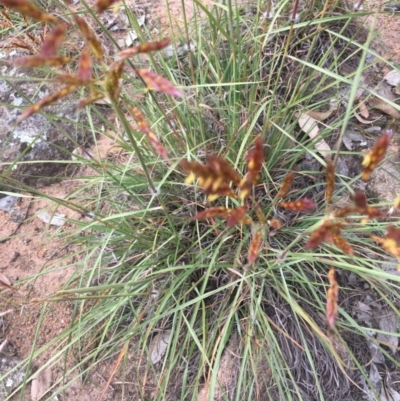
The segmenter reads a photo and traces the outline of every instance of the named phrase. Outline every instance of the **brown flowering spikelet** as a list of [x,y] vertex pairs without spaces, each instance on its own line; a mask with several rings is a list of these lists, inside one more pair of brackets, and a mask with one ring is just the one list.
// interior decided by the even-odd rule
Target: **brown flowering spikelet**
[[383,160],[391,139],[392,135],[392,130],[387,129],[383,135],[377,140],[372,149],[364,158],[362,165],[364,167],[363,171],[362,180],[367,181],[370,177],[371,174],[378,164]]
[[368,218],[380,218],[384,216],[384,214],[380,209],[368,206],[367,201],[366,195],[363,191],[357,190],[355,193],[354,198],[355,208],[356,212],[360,214],[364,214],[368,215]]
[[258,221],[262,224],[266,224],[266,219],[265,215],[262,210],[260,206],[259,205],[255,205],[255,210]]
[[261,137],[257,137],[254,148],[249,151],[247,157],[247,173],[245,177],[241,181],[239,184],[239,188],[241,192],[240,197],[241,199],[245,199],[249,196],[251,192],[251,188],[257,184],[260,174],[262,166],[264,160],[263,149],[263,145]]
[[283,202],[279,203],[279,206],[289,211],[300,212],[305,212],[314,209],[316,206],[312,200],[305,198],[303,199],[299,199],[295,201],[291,201]]
[[51,57],[55,55],[58,49],[62,43],[65,39],[65,36],[67,28],[65,24],[59,24],[46,36],[44,41],[40,49],[39,55],[43,57]]
[[146,118],[139,108],[135,107],[132,110],[132,114],[137,123],[139,130],[145,133],[150,143],[159,155],[165,159],[169,158],[167,152],[165,148],[158,139],[154,132],[152,132]]
[[88,50],[84,49],[79,59],[78,66],[77,76],[82,83],[86,83],[90,81],[92,77],[92,66],[93,64],[92,59]]
[[330,161],[328,159],[326,169],[326,187],[325,198],[327,203],[331,202],[334,190],[335,182],[335,168],[334,164]]
[[33,4],[26,0],[0,0],[0,4],[2,4],[20,13],[24,16],[29,17],[38,21],[43,22],[48,22],[57,23],[59,19],[47,13],[45,13],[36,8]]
[[122,75],[124,66],[124,60],[120,60],[120,61],[113,63],[110,68],[106,76],[104,86],[106,91],[109,98],[115,101],[118,99],[120,92],[120,79]]
[[[243,222],[247,223],[248,224],[249,219],[246,215],[248,209],[246,206],[242,206],[235,209],[233,209],[230,215],[227,220],[227,226],[228,228],[234,226],[238,224],[243,224]],[[251,218],[250,221],[251,223]]]
[[344,218],[353,213],[357,210],[357,208],[353,206],[347,206],[336,210],[333,214],[334,217],[339,218]]
[[144,69],[139,69],[135,72],[142,78],[146,85],[149,90],[155,90],[153,91],[164,93],[172,96],[179,97],[183,97],[183,93],[172,84],[169,80],[165,78],[160,76],[152,71]]
[[337,282],[335,278],[335,271],[332,266],[328,274],[328,278],[330,285],[330,287],[327,292],[326,315],[329,328],[332,330],[335,328],[335,322],[338,312],[338,305],[339,287]]
[[387,233],[384,239],[376,236],[371,236],[371,237],[375,242],[379,243],[382,247],[384,249],[389,253],[396,257],[400,258],[400,229],[393,226],[388,226],[387,229]]
[[74,22],[75,22],[81,32],[84,39],[86,43],[94,54],[98,59],[102,59],[104,56],[104,51],[101,42],[94,31],[89,25],[84,18],[77,15],[73,15]]
[[213,170],[214,170],[216,175],[223,177],[223,179],[230,181],[237,185],[241,182],[241,178],[236,171],[227,160],[220,156],[210,155],[207,159],[207,165]]
[[283,198],[288,192],[291,186],[294,179],[294,172],[290,172],[284,177],[284,181],[282,185],[280,190],[277,195],[277,199]]
[[333,243],[345,253],[345,254],[350,255],[350,256],[354,254],[354,251],[352,247],[342,235],[338,234],[337,234],[333,236]]
[[[226,196],[235,198],[235,193],[226,181],[231,181],[232,179],[236,179],[231,170],[226,168],[228,162],[220,157],[215,156],[209,158],[206,165],[195,162],[190,162],[186,160],[182,160],[180,164],[190,175],[185,181],[188,184],[194,181],[194,179],[197,175],[199,184],[207,195],[209,195],[208,199],[211,201],[216,199],[220,196]],[[217,162],[218,168],[214,168]]]
[[133,55],[141,53],[149,53],[154,51],[158,51],[166,47],[170,44],[170,39],[162,39],[161,41],[147,42],[131,48],[123,50],[119,53],[119,57],[123,58],[121,59],[127,58]]
[[275,230],[279,230],[282,226],[281,222],[277,219],[271,219],[273,220],[268,220],[268,222],[267,222],[270,227]]
[[357,190],[354,195],[354,206],[347,206],[339,209],[334,212],[333,216],[337,218],[344,218],[353,213],[362,214],[367,215],[369,219],[376,218],[380,218],[384,216],[384,214],[379,208],[368,206],[367,201],[366,195],[363,191]]
[[97,0],[95,6],[99,14],[103,13],[106,10],[112,5],[118,2],[120,0]]
[[20,66],[33,68],[42,67],[51,67],[64,65],[72,61],[68,56],[60,56],[44,57],[40,55],[25,57],[21,57],[14,60],[14,66]]
[[17,120],[17,125],[24,120],[42,109],[47,106],[65,97],[77,89],[76,86],[71,85],[66,87],[55,93],[49,95],[49,96],[45,97],[38,102],[26,109],[20,116]]
[[328,242],[333,243],[335,235],[337,237],[341,235],[341,230],[344,226],[343,223],[336,222],[332,220],[325,220],[321,226],[312,232],[310,237],[308,241],[305,246],[306,249],[314,249],[323,242]]
[[258,229],[253,235],[253,237],[249,247],[248,260],[248,264],[251,264],[255,262],[258,257],[260,251],[262,240],[262,236],[261,229]]
[[232,209],[227,208],[223,207],[211,207],[197,214],[193,217],[193,220],[211,219],[215,218],[219,218],[226,219],[231,214],[232,210]]
[[100,92],[94,90],[89,98],[82,99],[78,104],[78,109],[85,107],[88,105],[93,103],[104,98],[104,94]]
[[394,208],[396,209],[400,209],[400,196],[399,196],[395,199],[394,204]]

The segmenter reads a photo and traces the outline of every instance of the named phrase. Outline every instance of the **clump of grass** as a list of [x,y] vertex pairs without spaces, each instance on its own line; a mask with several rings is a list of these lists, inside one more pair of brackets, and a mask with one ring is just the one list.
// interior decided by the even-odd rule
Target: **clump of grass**
[[[367,253],[372,248],[383,261],[385,255],[374,241],[398,259],[400,238],[399,230],[379,206],[369,206],[364,192],[351,190],[355,180],[335,174],[339,152],[323,156],[315,146],[322,138],[331,144],[342,137],[351,115],[373,32],[364,44],[358,43],[350,26],[356,14],[337,15],[337,4],[305,7],[304,19],[297,22],[297,1],[286,16],[283,7],[273,15],[269,8],[250,19],[230,3],[215,6],[211,12],[196,1],[195,4],[207,17],[207,24],[185,25],[185,42],[188,48],[193,41],[199,48],[184,59],[163,57],[160,51],[170,44],[166,39],[150,41],[119,52],[120,60],[108,62],[101,41],[85,19],[70,8],[70,20],[85,39],[86,49],[78,56],[76,74],[61,74],[54,78],[65,87],[23,111],[18,122],[76,91],[91,92],[78,104],[90,113],[100,113],[89,105],[107,96],[122,129],[103,118],[104,124],[117,135],[122,154],[113,161],[79,157],[78,163],[95,168],[98,176],[77,178],[84,184],[61,203],[84,213],[91,221],[75,221],[75,231],[67,238],[85,249],[85,258],[63,290],[44,300],[48,302],[74,302],[75,317],[69,328],[54,341],[59,346],[49,364],[68,359],[62,380],[54,384],[54,391],[61,392],[77,379],[76,369],[84,378],[104,361],[113,361],[106,387],[118,375],[124,392],[133,398],[197,400],[206,388],[208,400],[230,391],[230,399],[350,399],[363,376],[371,388],[363,358],[345,340],[351,334],[354,342],[371,340],[365,330],[341,305],[352,294],[344,275],[348,271],[367,283],[396,314],[397,277],[384,272]],[[326,109],[332,95],[351,83],[351,92],[345,114],[337,112],[315,139],[301,133],[297,126],[298,115],[310,109]],[[71,26],[59,25],[47,36],[37,56],[17,60],[17,64],[41,67],[72,61],[56,54]],[[238,337],[238,366],[230,366],[236,378],[234,390],[224,388],[219,367],[232,338]],[[383,159],[392,135],[388,129],[364,159],[362,176],[365,181]],[[21,0],[1,2],[41,21],[53,22],[55,17],[41,12]],[[355,54],[359,63],[353,74],[354,82],[338,73],[341,65]],[[126,89],[141,82],[149,90],[138,105]],[[303,170],[298,166],[308,153],[320,163],[318,170]],[[128,58],[155,52],[148,57],[151,68],[138,68]],[[163,332],[165,351],[155,359],[152,349]],[[354,205],[335,208],[334,203],[350,193],[354,198]],[[43,349],[33,350],[29,360],[34,360]],[[104,11],[110,4],[99,1],[99,11]],[[385,351],[385,355],[398,367],[398,362]],[[352,372],[355,365],[360,377]]]

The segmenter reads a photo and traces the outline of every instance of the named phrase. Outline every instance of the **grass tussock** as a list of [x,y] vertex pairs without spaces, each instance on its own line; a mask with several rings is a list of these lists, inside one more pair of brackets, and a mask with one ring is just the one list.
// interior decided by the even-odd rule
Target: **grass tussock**
[[[378,334],[389,330],[375,325],[366,329],[355,311],[362,298],[362,284],[381,307],[398,316],[398,276],[382,270],[382,262],[399,263],[400,235],[396,213],[387,214],[387,204],[372,204],[362,184],[384,163],[394,132],[385,127],[367,153],[349,152],[342,146],[348,127],[361,121],[355,117],[366,100],[378,96],[377,84],[384,60],[369,47],[376,33],[363,27],[358,20],[367,14],[350,10],[343,2],[290,2],[258,4],[255,8],[222,2],[209,9],[194,0],[195,17],[183,25],[181,42],[153,37],[137,23],[136,16],[128,10],[129,20],[141,41],[128,49],[114,49],[115,57],[109,56],[112,36],[100,19],[113,3],[100,0],[95,11],[83,1],[76,7],[57,3],[58,13],[45,13],[24,0],[2,0],[7,32],[32,19],[51,26],[35,54],[23,55],[14,60],[17,66],[36,68],[46,73],[56,90],[22,110],[15,124],[71,98],[86,114],[96,142],[101,129],[92,122],[98,120],[119,151],[98,159],[80,143],[81,154],[74,153],[74,164],[94,170],[95,175],[76,175],[79,186],[59,203],[81,213],[84,218],[72,221],[73,228],[64,238],[82,249],[75,273],[60,291],[40,301],[46,303],[70,302],[74,312],[70,327],[43,348],[33,347],[27,363],[23,390],[32,377],[31,366],[40,354],[57,345],[47,365],[54,367],[63,362],[64,373],[52,386],[47,399],[64,392],[75,380],[90,380],[90,375],[106,362],[110,366],[103,396],[114,381],[125,399],[179,400],[353,400],[365,393],[376,393],[366,366],[371,357],[365,343],[373,343],[398,372],[398,360]],[[359,159],[357,172],[353,177],[337,172],[348,154]],[[6,190],[18,188],[18,182],[2,172]],[[78,52],[74,42],[77,35],[85,46]],[[398,199],[391,210],[400,208]],[[57,113],[45,115],[51,121]]]

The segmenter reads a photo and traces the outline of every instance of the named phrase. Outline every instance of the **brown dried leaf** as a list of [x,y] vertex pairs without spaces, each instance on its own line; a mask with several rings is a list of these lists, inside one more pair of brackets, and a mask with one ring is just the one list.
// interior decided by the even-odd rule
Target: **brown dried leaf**
[[32,380],[31,389],[31,397],[32,401],[39,401],[49,390],[51,386],[52,378],[52,372],[51,368],[47,367],[39,372]]
[[377,98],[370,98],[368,102],[372,108],[377,109],[390,116],[396,119],[400,119],[400,112],[391,105]]
[[172,96],[179,97],[183,97],[183,93],[178,89],[167,79],[158,75],[155,72],[144,69],[139,69],[135,72],[142,78],[146,85],[148,89],[154,90],[158,92],[164,93]]
[[379,117],[373,120],[367,120],[360,116],[358,113],[354,112],[354,115],[358,121],[364,124],[372,124],[379,120],[382,117]]
[[50,22],[57,23],[59,19],[47,13],[45,13],[36,8],[35,6],[26,0],[0,0],[0,4],[2,4],[20,13],[24,16],[26,16],[42,22]]
[[363,102],[360,98],[359,102],[359,106],[360,114],[362,117],[367,119],[369,117],[369,113],[368,108],[364,101]]
[[327,120],[330,116],[331,118],[332,114],[336,111],[336,107],[325,112],[321,112],[312,110],[308,110],[306,111],[307,115],[316,120],[321,122]]
[[[301,129],[312,139],[318,138],[319,133],[319,129],[317,123],[318,122],[307,113],[304,113],[299,116],[298,123]],[[324,158],[330,160],[331,148],[323,138],[314,145],[317,150],[321,153]]]
[[152,363],[155,364],[161,361],[168,347],[168,342],[169,344],[171,334],[171,330],[165,330],[167,331],[157,333],[152,339],[149,345],[150,357]]
[[0,273],[0,284],[9,288],[10,287],[12,287],[11,283],[7,277],[2,273]]

